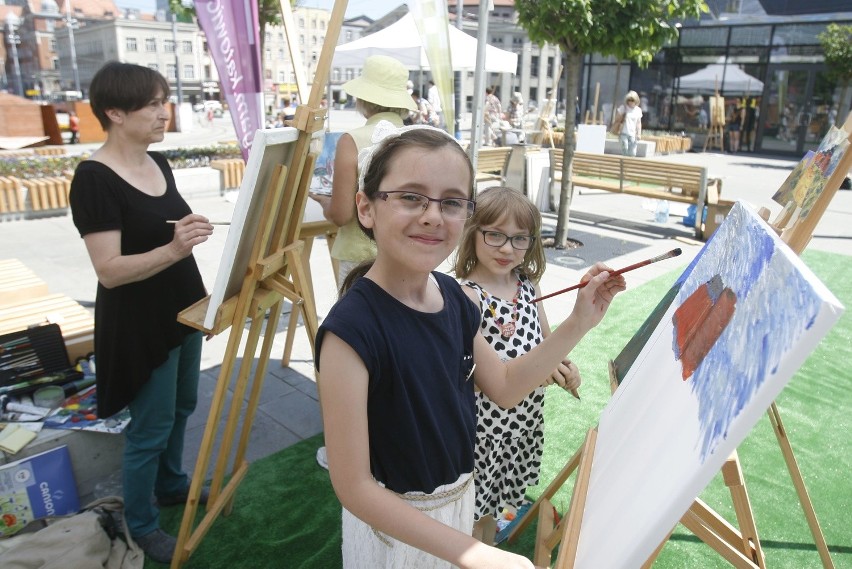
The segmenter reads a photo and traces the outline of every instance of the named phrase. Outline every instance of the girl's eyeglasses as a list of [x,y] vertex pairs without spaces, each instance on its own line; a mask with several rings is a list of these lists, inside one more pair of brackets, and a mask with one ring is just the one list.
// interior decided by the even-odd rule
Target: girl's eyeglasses
[[424,213],[431,202],[439,202],[441,214],[446,218],[460,220],[468,219],[473,215],[475,208],[475,201],[459,198],[447,198],[441,199],[431,198],[418,193],[400,190],[398,191],[381,191],[376,193],[377,197],[385,201],[395,210],[401,213],[416,215]]
[[528,235],[521,235],[509,236],[503,233],[491,230],[483,230],[479,230],[483,235],[485,244],[494,247],[501,247],[509,240],[513,248],[517,250],[528,250],[532,245],[536,236]]

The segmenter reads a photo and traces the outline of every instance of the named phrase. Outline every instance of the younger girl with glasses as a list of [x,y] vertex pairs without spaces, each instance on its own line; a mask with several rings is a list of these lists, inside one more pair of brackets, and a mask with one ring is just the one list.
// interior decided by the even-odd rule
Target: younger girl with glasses
[[526,356],[503,363],[479,332],[480,313],[453,278],[435,270],[452,252],[474,207],[470,202],[474,174],[468,157],[451,135],[429,126],[395,128],[377,127],[377,143],[362,156],[356,205],[359,224],[377,244],[377,259],[353,270],[344,284],[343,295],[323,321],[316,340],[317,371],[331,481],[343,508],[343,568],[533,568],[529,560],[473,539],[473,476],[476,417],[474,383],[496,403],[510,408],[543,383],[564,356],[602,318],[615,294],[625,289],[624,278],[610,275],[606,266],[596,265],[583,277],[590,283],[580,291],[572,313],[552,334]]
[[[543,307],[531,301],[541,295],[537,285],[547,265],[540,237],[542,217],[535,205],[520,192],[508,187],[492,187],[478,195],[475,214],[466,224],[454,264],[455,274],[464,284],[463,290],[480,309],[481,316],[480,333],[504,362],[527,353],[551,333]],[[543,443],[543,416],[544,386],[555,383],[568,390],[576,390],[581,381],[577,366],[566,359],[516,406],[503,408],[482,391],[476,392],[477,422],[474,471],[476,522],[473,535],[488,544],[493,544],[496,532],[496,519],[503,509],[517,510],[521,505],[528,487],[538,485]]]

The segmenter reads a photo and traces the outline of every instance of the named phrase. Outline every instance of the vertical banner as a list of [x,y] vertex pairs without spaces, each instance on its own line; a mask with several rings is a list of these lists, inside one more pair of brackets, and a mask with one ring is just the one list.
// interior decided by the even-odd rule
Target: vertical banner
[[451,134],[456,133],[455,120],[455,101],[449,32],[448,12],[446,0],[422,0],[409,3],[411,13],[416,23],[425,50],[432,76],[439,93],[447,131]]
[[263,92],[259,32],[258,6],[256,1],[244,2],[240,0],[194,0],[199,24],[207,38],[208,46],[220,79],[221,87],[226,99],[244,160],[248,160],[249,153],[256,131],[263,127]]

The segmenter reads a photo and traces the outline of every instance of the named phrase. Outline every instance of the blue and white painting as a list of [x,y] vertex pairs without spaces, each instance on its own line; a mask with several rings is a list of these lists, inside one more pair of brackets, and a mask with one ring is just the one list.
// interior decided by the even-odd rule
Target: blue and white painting
[[575,567],[639,567],[667,535],[759,419],[844,310],[837,300],[800,260],[750,208],[738,202],[724,222],[677,281],[656,327],[651,331],[602,414]]

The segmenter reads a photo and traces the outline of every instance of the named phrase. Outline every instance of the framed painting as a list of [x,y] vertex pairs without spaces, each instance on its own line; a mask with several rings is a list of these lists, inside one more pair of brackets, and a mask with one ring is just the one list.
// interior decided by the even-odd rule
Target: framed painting
[[581,527],[576,567],[621,567],[641,565],[663,540],[763,414],[843,311],[842,305],[762,219],[751,209],[737,202],[728,217],[681,276],[631,342],[629,353],[619,356],[620,384],[601,416],[588,493]]
[[823,191],[842,158],[849,148],[849,133],[842,129],[832,126],[822,140],[816,151],[808,151],[771,199],[784,206],[792,200],[801,209],[799,217],[804,219],[809,213],[817,199]]

